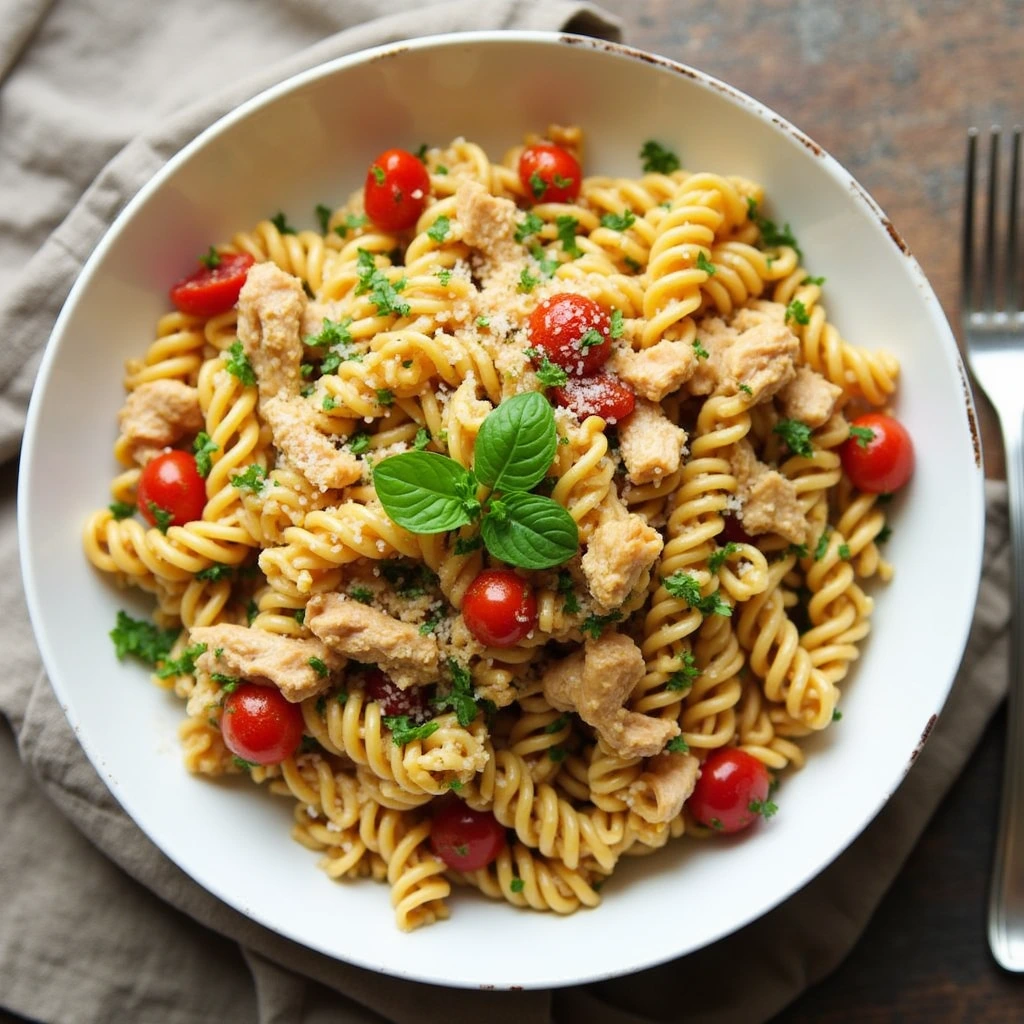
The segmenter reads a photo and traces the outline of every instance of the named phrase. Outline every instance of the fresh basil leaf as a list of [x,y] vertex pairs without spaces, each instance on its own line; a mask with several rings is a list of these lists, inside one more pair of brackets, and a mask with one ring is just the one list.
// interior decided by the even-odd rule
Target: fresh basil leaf
[[511,565],[531,569],[549,568],[565,562],[576,553],[579,541],[577,525],[569,513],[557,502],[543,496],[513,491],[492,504],[491,512],[482,519],[481,533],[488,550],[497,558]]
[[476,439],[474,468],[477,478],[483,483],[502,491],[529,491],[544,477],[554,458],[557,447],[557,434],[553,412],[549,402],[538,392],[528,392],[515,396],[502,403],[484,419]]
[[467,506],[467,495],[472,495],[473,481],[469,472],[452,459],[430,452],[408,452],[385,459],[374,467],[373,479],[377,495],[390,518],[404,528],[419,534],[432,534],[453,530],[470,522],[473,516]]

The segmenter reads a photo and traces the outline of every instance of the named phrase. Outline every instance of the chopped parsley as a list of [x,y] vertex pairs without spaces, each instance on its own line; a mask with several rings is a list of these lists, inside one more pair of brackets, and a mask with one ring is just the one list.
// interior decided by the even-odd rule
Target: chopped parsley
[[689,606],[698,610],[704,616],[716,614],[728,617],[732,615],[732,609],[722,598],[718,590],[705,597],[701,597],[699,581],[693,575],[683,570],[678,570],[670,576],[662,578],[662,584],[669,595],[685,601]]
[[875,432],[870,428],[866,427],[851,426],[849,432],[849,436],[856,439],[858,446],[862,448],[867,448],[869,442],[873,440],[875,436]]
[[586,617],[580,625],[580,630],[593,639],[598,639],[606,626],[618,621],[623,617],[619,611],[613,611],[604,615],[590,615]]
[[622,338],[624,334],[624,317],[621,309],[613,309],[610,318],[610,337],[615,340]]
[[252,625],[259,613],[258,605],[254,599],[250,598],[246,607],[246,616],[248,625]]
[[217,672],[210,674],[210,679],[221,687],[222,691],[230,694],[238,687],[241,681],[240,677],[225,674]]
[[557,584],[557,591],[564,599],[562,610],[564,614],[577,614],[581,610],[575,590],[575,584],[569,570],[559,570]]
[[629,256],[624,256],[623,261],[627,268],[636,274],[642,270],[642,264],[636,260]]
[[475,720],[479,712],[479,707],[473,695],[470,673],[453,659],[448,657],[447,664],[451,680],[451,688],[448,693],[435,696],[430,702],[440,710],[450,709],[454,711],[460,725],[465,729]]
[[569,215],[563,215],[556,218],[556,226],[557,234],[565,252],[572,258],[577,258],[583,254],[578,245],[576,239],[576,230],[579,225],[578,219]]
[[322,328],[317,334],[306,336],[305,345],[312,347],[321,347],[330,348],[337,345],[348,346],[353,341],[349,328],[352,322],[352,317],[344,317],[337,322],[325,317],[323,321]]
[[602,345],[606,339],[600,333],[596,328],[589,328],[586,333],[581,336],[578,343],[581,350],[585,351],[589,348]]
[[716,269],[714,265],[705,255],[703,251],[699,251],[696,263],[697,268],[712,277],[716,272]]
[[827,552],[829,541],[829,532],[827,528],[820,535],[815,547],[813,555],[814,561],[819,561],[824,557]]
[[523,879],[519,877],[513,877],[509,883],[509,888],[512,893],[520,893],[524,890],[525,884]]
[[348,596],[354,600],[362,604],[370,604],[373,598],[373,592],[367,587],[359,584],[351,586],[348,592]]
[[826,281],[825,276],[812,277],[814,276],[809,276],[802,279],[801,285],[809,284],[819,286],[823,285]]
[[266,475],[263,467],[254,463],[247,468],[243,473],[235,475],[230,478],[231,485],[236,488],[247,490],[254,493],[259,492],[266,482]]
[[208,252],[199,257],[199,262],[204,265],[207,269],[215,269],[221,265],[222,258],[213,245],[210,245]]
[[687,693],[701,674],[700,670],[696,667],[696,662],[692,652],[684,651],[680,656],[681,667],[670,675],[666,683],[666,689],[675,692]]
[[389,407],[394,404],[395,396],[391,390],[384,388],[380,388],[375,391],[376,396],[376,400],[378,404],[384,407]]
[[382,185],[384,184],[386,177],[386,173],[383,168],[376,164],[371,166],[371,171],[377,184]]
[[370,449],[370,435],[364,432],[358,432],[351,437],[349,441],[349,447],[353,455],[362,455]]
[[790,543],[786,550],[785,555],[794,554],[799,558],[805,558],[808,554],[808,549],[806,544],[798,544]]
[[154,501],[151,500],[146,503],[146,506],[152,516],[156,526],[162,533],[166,533],[174,518],[173,514],[159,505]]
[[132,655],[149,665],[154,666],[166,658],[180,632],[177,628],[163,629],[148,621],[134,619],[123,611],[118,611],[116,620],[116,624],[109,634],[114,644],[116,656],[121,659],[128,655]]
[[841,560],[849,560],[851,557],[851,553],[849,545],[844,543],[839,546],[838,553]]
[[202,581],[218,582],[222,579],[231,577],[234,571],[233,567],[225,564],[216,563],[194,574],[194,579]]
[[283,211],[279,211],[275,216],[271,218],[271,222],[281,234],[297,234],[296,229],[288,223],[286,216]]
[[708,564],[709,571],[713,573],[718,572],[729,556],[735,553],[740,547],[734,542],[730,541],[723,547],[719,547],[711,554]]
[[567,716],[563,714],[559,716],[549,723],[544,729],[545,734],[553,734],[561,731],[567,726],[569,721]]
[[781,437],[790,451],[795,455],[806,458],[812,457],[813,451],[810,440],[812,432],[810,426],[798,420],[792,419],[784,419],[775,424],[772,431]]
[[204,430],[197,434],[193,444],[193,450],[195,457],[197,471],[201,477],[206,478],[212,467],[211,455],[219,450],[219,446],[213,443],[210,437]]
[[608,213],[601,216],[600,221],[601,226],[616,231],[623,232],[631,227],[636,222],[636,217],[632,211],[627,209],[621,214]]
[[421,624],[419,628],[420,635],[425,636],[433,634],[441,623],[444,617],[442,613],[438,611]]
[[255,764],[244,759],[236,755],[232,756],[232,763],[241,770],[247,772],[251,771]]
[[426,164],[426,157],[428,149],[428,144],[424,142],[418,148],[415,155],[422,163]]
[[366,225],[368,219],[365,214],[353,214],[351,213],[346,215],[344,224],[336,225],[333,230],[340,238],[346,238],[349,230],[356,230]]
[[435,173],[439,175],[446,175],[449,173],[449,169],[444,165],[438,164],[435,169]]
[[875,539],[876,543],[885,543],[891,537],[892,531],[891,527],[886,523],[881,530],[880,530]]
[[457,538],[453,549],[455,556],[461,556],[469,554],[476,550],[479,550],[482,546],[483,542],[480,536],[466,538]]
[[746,383],[740,383],[737,388],[749,396],[753,397],[753,391],[751,387]]
[[757,201],[751,197],[747,197],[748,215],[758,228],[763,245],[770,248],[788,246],[794,249],[799,257],[803,255],[799,245],[788,223],[780,230],[774,222],[759,214]]
[[448,789],[457,793],[463,789],[463,783],[457,779],[450,779],[446,784]]
[[317,673],[318,677],[323,678],[327,677],[329,673],[328,667],[323,660],[315,656],[311,656],[308,660],[309,666]]
[[333,395],[325,394],[322,401],[322,407],[323,411],[328,412],[333,410],[337,407],[337,402]]
[[320,228],[322,234],[327,234],[329,227],[329,222],[332,212],[332,208],[319,202],[315,207],[315,212]]
[[654,140],[648,140],[643,145],[639,153],[642,163],[642,168],[645,173],[651,173],[670,174],[680,168],[681,164],[678,156],[673,152]]
[[528,268],[524,267],[521,272],[517,291],[521,293],[530,293],[536,286],[539,282],[539,279],[530,274]]
[[545,278],[552,278],[559,265],[557,260],[549,257],[541,246],[535,245],[530,248],[531,255],[537,263],[540,271]]
[[174,676],[191,675],[195,674],[195,660],[208,649],[205,643],[199,643],[186,648],[179,658],[165,660],[157,672],[157,676],[162,679],[169,678]]
[[490,326],[490,321],[488,317],[482,315],[478,316],[475,322],[478,327],[482,328],[486,328]]
[[385,559],[380,562],[381,573],[387,582],[394,586],[398,595],[410,599],[422,596],[427,592],[427,587],[434,585],[437,581],[436,575],[425,565],[405,562],[389,559]]
[[293,617],[297,624],[301,626],[304,625],[305,612],[305,608],[301,608],[294,611]]
[[112,516],[115,520],[120,521],[133,515],[137,507],[134,503],[115,501],[108,506]]
[[808,325],[810,317],[803,302],[798,299],[793,299],[786,308],[784,322],[787,323],[792,319],[795,323],[802,325]]
[[517,225],[514,236],[516,242],[520,243],[524,243],[527,238],[540,232],[544,226],[544,221],[534,213],[529,211],[523,221]]
[[439,244],[445,241],[449,233],[450,227],[450,218],[444,214],[438,217],[427,231],[427,236]]
[[417,431],[413,441],[413,449],[417,451],[421,451],[427,448],[431,441],[431,436],[429,432],[426,428],[420,427]]
[[762,801],[756,800],[751,800],[748,804],[748,810],[767,819],[771,818],[778,810],[777,805],[771,800]]
[[683,736],[679,735],[670,739],[665,749],[670,752],[683,754],[688,753],[690,749]]
[[452,275],[452,270],[448,268],[440,268],[437,272],[438,279],[442,287],[446,287],[449,285]]
[[559,744],[548,749],[548,755],[551,761],[557,763],[563,762],[568,753],[565,748],[561,747]]
[[723,830],[723,824],[721,820],[716,817],[712,817],[709,822],[710,827],[715,830]]
[[540,363],[535,369],[536,374],[543,387],[562,387],[568,382],[568,375],[566,371],[550,361],[549,357],[535,348],[526,349],[526,354],[532,359],[540,358]]
[[536,170],[531,175],[528,181],[531,190],[534,197],[538,199],[543,197],[547,190],[548,185]]
[[842,712],[839,708],[834,708],[832,714],[832,721],[837,722],[841,720],[843,716]]
[[359,248],[357,261],[358,283],[355,292],[356,296],[370,292],[370,300],[376,307],[378,317],[393,314],[401,316],[409,316],[410,309],[409,304],[399,301],[399,294],[407,285],[404,276],[392,284],[383,270],[376,267],[374,256],[367,250]]
[[710,354],[706,348],[704,347],[699,339],[696,339],[691,343],[696,356],[699,359],[708,359]]
[[228,354],[225,360],[225,369],[239,380],[245,386],[252,386],[256,384],[256,375],[243,349],[242,343],[237,340],[227,350]]

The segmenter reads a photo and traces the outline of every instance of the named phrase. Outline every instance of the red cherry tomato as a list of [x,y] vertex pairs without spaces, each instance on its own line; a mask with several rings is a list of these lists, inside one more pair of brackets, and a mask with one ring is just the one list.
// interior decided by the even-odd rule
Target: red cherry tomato
[[170,290],[170,298],[179,311],[192,316],[211,317],[224,313],[235,305],[254,259],[247,253],[221,254],[219,264],[215,267],[202,266],[199,270],[176,283]]
[[379,704],[383,715],[388,716],[403,716],[417,717],[427,710],[427,695],[424,687],[414,687],[404,690],[400,688],[383,672],[375,667],[366,672],[364,685],[367,697]]
[[413,153],[400,149],[389,149],[378,156],[368,170],[364,187],[364,205],[366,213],[377,226],[386,231],[401,231],[414,225],[425,207],[430,187],[429,173],[424,165]]
[[912,441],[907,431],[896,419],[882,413],[869,413],[856,418],[851,425],[851,437],[842,445],[841,454],[843,468],[854,485],[860,490],[873,493],[885,493],[894,491],[906,484],[913,472],[915,459]]
[[566,150],[552,144],[535,144],[525,148],[521,154],[518,167],[519,177],[526,192],[537,202],[565,203],[574,201],[579,195],[582,178],[581,166],[574,156]]
[[749,826],[762,814],[769,794],[770,780],[766,767],[749,753],[735,748],[724,748],[713,751],[702,764],[700,777],[688,802],[688,806],[696,820],[704,825],[725,833],[737,832]]
[[504,569],[484,570],[477,575],[467,590],[463,601],[462,614],[467,627],[477,640],[486,646],[509,647],[523,640],[537,625],[537,605],[532,587],[512,570]]
[[593,376],[604,364],[611,354],[610,320],[608,313],[596,302],[584,296],[573,293],[560,293],[542,302],[532,311],[529,322],[529,335],[532,346],[552,362],[574,376]]
[[635,396],[631,389],[613,375],[600,374],[592,377],[571,378],[565,386],[552,389],[552,395],[557,405],[570,409],[581,420],[592,415],[600,416],[609,423],[615,423],[630,415],[635,408]]
[[450,868],[460,871],[473,871],[487,866],[495,860],[505,845],[505,830],[490,812],[473,810],[457,799],[443,801],[433,815],[430,839],[432,849]]
[[137,489],[137,503],[141,514],[150,523],[164,529],[172,525],[180,526],[202,518],[206,500],[205,482],[198,472],[194,455],[183,451],[173,450],[157,456],[148,462],[142,471]]
[[294,753],[302,738],[304,727],[300,705],[288,702],[276,687],[244,683],[225,698],[221,720],[221,731],[225,744],[231,752],[246,761],[263,765],[280,763]]

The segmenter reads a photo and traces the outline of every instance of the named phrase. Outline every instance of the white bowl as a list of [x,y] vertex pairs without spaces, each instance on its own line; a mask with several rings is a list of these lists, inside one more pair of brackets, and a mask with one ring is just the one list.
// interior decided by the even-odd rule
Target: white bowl
[[[632,971],[696,950],[763,914],[817,874],[853,840],[896,789],[945,700],[967,637],[980,569],[984,514],[982,476],[971,401],[953,337],[931,288],[878,207],[837,163],[784,120],[732,88],[691,69],[621,46],[572,37],[527,33],[480,33],[418,40],[325,63],[266,92],[215,124],[171,161],[128,205],[89,260],[54,329],[33,397],[23,451],[19,514],[27,600],[49,676],[89,758],[124,808],[170,858],[209,891],[264,925],[325,954],[382,972],[457,986],[558,986]],[[358,185],[371,158],[391,145],[442,144],[462,134],[494,156],[550,122],[577,123],[586,131],[588,173],[637,175],[639,146],[650,137],[675,145],[688,168],[744,175],[763,183],[777,216],[792,223],[813,273],[828,275],[825,298],[830,318],[851,341],[895,351],[903,365],[897,408],[917,445],[917,473],[894,511],[895,530],[887,552],[898,569],[892,585],[876,588],[875,627],[844,689],[842,724],[810,742],[807,768],[784,778],[778,817],[738,842],[673,844],[655,856],[625,863],[604,890],[602,907],[563,919],[516,910],[461,891],[453,895],[450,921],[406,935],[396,931],[385,888],[371,883],[335,884],[315,868],[316,856],[289,839],[290,805],[243,786],[219,785],[189,776],[182,766],[175,732],[183,711],[177,700],[149,685],[141,668],[117,662],[107,634],[126,598],[89,566],[79,543],[84,517],[106,501],[124,359],[142,354],[166,305],[166,286],[204,247],[281,209],[309,224],[315,202],[339,201]]]

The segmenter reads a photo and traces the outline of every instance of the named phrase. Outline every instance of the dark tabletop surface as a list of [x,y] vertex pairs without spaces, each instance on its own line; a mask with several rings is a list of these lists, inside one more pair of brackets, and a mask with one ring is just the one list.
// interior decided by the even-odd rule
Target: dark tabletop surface
[[[1024,0],[869,0],[843,3],[824,0],[603,0],[603,5],[623,18],[626,41],[704,70],[749,93],[800,127],[849,169],[885,209],[929,277],[957,333],[960,217],[966,127],[1024,123]],[[886,1022],[948,1024],[1024,1021],[1024,978],[1003,973],[989,956],[986,935],[987,882],[994,840],[1004,729],[1001,714],[986,732],[975,755],[919,843],[852,954],[838,970],[776,1018],[774,1024]],[[1001,447],[991,414],[979,398],[988,476],[1003,476]]]

